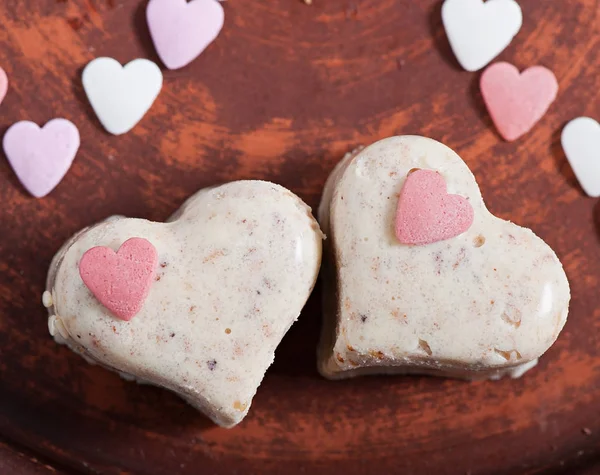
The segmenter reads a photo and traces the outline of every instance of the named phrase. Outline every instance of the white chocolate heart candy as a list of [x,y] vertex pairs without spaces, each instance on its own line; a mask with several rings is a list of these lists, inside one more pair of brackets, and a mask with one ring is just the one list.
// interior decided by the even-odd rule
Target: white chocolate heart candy
[[[566,321],[570,296],[569,285],[561,264],[552,249],[531,231],[495,217],[486,208],[474,177],[458,155],[442,144],[424,137],[406,136],[385,139],[345,158],[329,177],[319,211],[320,224],[327,235],[328,259],[324,267],[325,297],[325,321],[319,351],[319,370],[324,376],[333,379],[376,373],[418,373],[472,379],[497,378],[507,374],[516,377],[532,367],[557,338]],[[445,180],[448,194],[466,198],[473,208],[473,222],[458,235],[421,245],[402,244],[396,236],[398,202],[409,172],[414,169],[434,170]],[[419,220],[404,219],[409,224]]]
[[[55,257],[48,276],[48,292],[44,299],[50,312],[49,327],[54,337],[91,361],[130,377],[173,390],[220,425],[230,427],[240,422],[247,413],[254,395],[267,369],[273,361],[275,348],[298,316],[313,288],[320,268],[322,234],[308,207],[296,196],[281,186],[261,181],[241,181],[203,190],[192,197],[168,223],[161,223],[119,217],[110,219],[84,230],[72,238]],[[132,237],[143,238],[153,245],[158,256],[155,278],[139,312],[129,322],[116,318],[89,291],[79,274],[79,263],[85,252],[98,246],[109,247],[115,251]]]
[[484,67],[505,49],[519,31],[522,25],[522,12],[518,3],[512,0],[445,0],[442,9],[442,20],[452,49],[458,61],[466,71],[476,71]]

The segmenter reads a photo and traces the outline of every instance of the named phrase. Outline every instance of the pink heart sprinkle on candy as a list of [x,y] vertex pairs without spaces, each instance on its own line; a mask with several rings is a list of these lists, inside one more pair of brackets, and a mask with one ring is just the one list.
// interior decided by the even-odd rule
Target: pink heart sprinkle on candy
[[65,119],[53,119],[42,128],[30,121],[22,121],[15,124],[8,129],[3,140],[3,147],[9,162],[19,179],[27,190],[34,196],[38,198],[44,197],[54,189],[66,174],[70,167],[80,146],[80,137],[77,127],[71,122]]
[[2,103],[6,95],[8,88],[8,78],[6,73],[0,66],[0,104]]
[[185,0],[150,0],[146,13],[149,29],[158,54],[165,65],[171,70],[184,67],[200,55],[209,44],[213,42],[220,32],[224,23],[224,10],[218,0],[193,0],[189,2]]
[[157,252],[154,246],[145,239],[136,237],[126,241],[116,253],[110,248],[101,246],[90,249],[82,256],[79,266],[80,275],[84,283],[96,298],[115,316],[126,321],[131,320],[141,309],[148,294],[154,278],[158,260]]
[[543,66],[533,66],[521,73],[515,66],[505,62],[499,62],[486,69],[481,78],[480,87],[486,106],[499,133],[507,141],[515,140],[529,131],[541,119],[557,96],[558,88],[558,82],[553,72]]
[[452,238],[461,234],[469,229],[474,219],[474,211],[468,200],[461,196],[448,194],[444,178],[438,173],[432,170],[419,169],[410,173],[407,177],[400,193],[396,217],[395,230],[397,238],[403,244],[421,245],[428,244]]

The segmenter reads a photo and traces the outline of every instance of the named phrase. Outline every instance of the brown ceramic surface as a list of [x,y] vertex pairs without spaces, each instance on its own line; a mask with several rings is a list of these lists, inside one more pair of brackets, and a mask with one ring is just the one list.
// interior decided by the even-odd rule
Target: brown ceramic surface
[[0,473],[5,474],[34,475],[59,475],[64,473],[47,464],[41,462],[31,455],[26,455],[0,441]]
[[[0,162],[0,440],[0,474],[49,474],[48,463],[62,472],[147,475],[257,473],[431,474],[600,473],[600,204],[583,196],[560,148],[559,137],[564,122],[580,114],[600,118],[600,4],[598,0],[522,0],[524,28],[501,58],[523,67],[539,63],[554,69],[561,86],[558,100],[531,134],[512,144],[504,143],[492,129],[477,89],[479,74],[461,71],[452,56],[441,25],[439,0],[315,0],[310,7],[297,0],[232,0],[225,3],[226,25],[219,39],[190,67],[165,74],[165,86],[156,104],[138,127],[122,138],[105,134],[84,98],[80,80],[81,68],[95,56],[110,55],[123,63],[140,56],[156,60],[144,20],[145,0],[7,0],[0,2],[0,62],[11,78],[10,92],[0,108],[0,134],[16,120],[27,119],[42,123],[58,115],[78,124],[83,142],[71,172],[49,197],[36,201],[25,194],[3,158]],[[299,320],[280,345],[275,362],[259,390],[248,418],[235,430],[218,429],[175,396],[162,390],[129,383],[56,345],[49,336],[41,296],[49,260],[65,239],[81,228],[115,213],[163,220],[189,195],[206,185],[242,178],[263,178],[283,184],[316,208],[325,179],[336,162],[352,147],[391,135],[415,133],[437,138],[458,151],[475,173],[492,212],[533,229],[558,252],[572,284],[573,299],[569,320],[557,343],[525,379],[474,383],[419,377],[373,377],[341,382],[326,382],[315,371],[315,351],[320,325],[320,294],[316,291]]]

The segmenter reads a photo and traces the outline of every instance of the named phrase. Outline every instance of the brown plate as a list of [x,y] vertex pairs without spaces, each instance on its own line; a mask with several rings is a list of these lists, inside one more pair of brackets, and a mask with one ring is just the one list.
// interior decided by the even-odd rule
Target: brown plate
[[[123,137],[104,133],[84,97],[80,79],[82,67],[96,56],[109,55],[124,63],[139,56],[156,59],[144,21],[145,0],[29,0],[0,2],[0,62],[11,78],[10,92],[0,108],[0,133],[16,120],[27,119],[41,123],[60,115],[79,125],[83,144],[71,172],[52,194],[41,201],[27,197],[4,159],[0,161],[0,438],[16,450],[0,444],[0,473],[44,474],[44,464],[55,465],[61,472],[153,475],[251,473],[437,474],[600,473],[600,206],[581,192],[561,150],[559,138],[563,123],[580,114],[600,118],[600,5],[597,0],[521,0],[525,26],[501,58],[522,68],[538,63],[553,68],[560,82],[560,97],[534,130],[518,142],[507,144],[496,135],[478,93],[479,74],[461,71],[451,53],[442,27],[439,0],[314,0],[311,7],[298,0],[232,0],[224,4],[227,24],[218,40],[187,69],[166,72],[161,97],[138,127]],[[472,383],[422,377],[374,377],[328,383],[315,372],[315,351],[320,325],[320,296],[318,290],[281,345],[247,419],[232,431],[217,428],[171,393],[131,383],[90,364],[49,338],[41,297],[47,268],[55,251],[74,232],[113,213],[163,220],[197,189],[233,179],[260,178],[282,183],[316,207],[327,174],[348,149],[394,134],[429,135],[456,149],[474,171],[491,211],[533,229],[555,249],[565,265],[574,292],[570,317],[563,334],[537,367],[521,380]]]

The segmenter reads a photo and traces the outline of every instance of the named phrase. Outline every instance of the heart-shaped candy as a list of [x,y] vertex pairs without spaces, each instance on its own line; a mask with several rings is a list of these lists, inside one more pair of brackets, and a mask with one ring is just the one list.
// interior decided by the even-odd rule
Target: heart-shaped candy
[[566,156],[579,182],[585,193],[592,197],[600,197],[600,124],[594,119],[587,117],[579,117],[569,122],[563,130],[561,137],[562,146]]
[[0,66],[0,104],[2,103],[7,93],[8,89],[8,78],[6,73]]
[[150,290],[154,277],[158,259],[155,247],[148,240],[141,238],[131,238],[124,242],[116,253],[110,248],[101,246],[90,249],[82,257],[79,265],[80,275],[84,283],[96,298],[114,315],[123,320],[128,321],[139,312]]
[[135,59],[123,67],[118,61],[107,57],[101,57],[90,62],[83,71],[82,80],[86,94],[101,123],[108,132],[115,135],[121,135],[131,130],[146,114],[158,96],[162,87],[163,77],[159,67],[151,61],[144,59]]
[[533,66],[520,73],[516,67],[506,62],[499,62],[487,68],[482,75],[480,82],[480,89],[488,110],[500,134],[507,141],[515,140],[529,131],[541,119],[557,96],[558,88],[558,83],[553,72],[543,66]]
[[506,48],[520,29],[522,25],[522,12],[520,6],[513,0],[452,0],[445,0],[442,9],[442,19],[450,45],[457,59],[463,68],[468,71],[475,71],[484,67]]
[[209,44],[213,42],[222,29],[224,21],[224,10],[218,0],[212,0],[150,0],[147,7],[147,20],[150,32],[157,51],[164,64],[171,70],[181,68],[187,65],[200,55]]
[[[322,234],[308,207],[299,198],[280,186],[260,181],[241,181],[203,190],[192,197],[168,223],[115,217],[85,230],[72,238],[56,256],[51,266],[45,300],[50,312],[49,327],[56,340],[67,345],[88,359],[133,378],[173,390],[222,426],[231,427],[242,420],[283,336],[297,318],[315,283],[320,266]],[[148,246],[138,252],[126,243],[116,256],[110,251],[87,251],[100,245],[114,250],[131,236],[138,236],[152,243],[159,258],[155,277],[144,304],[135,317],[128,321],[117,319],[104,307],[123,308],[125,316],[136,311],[120,304],[129,300],[128,292],[135,292],[135,303],[144,294],[154,254]],[[105,271],[101,269],[101,259],[108,259]],[[88,291],[88,285],[102,301],[104,305]],[[109,300],[116,294],[119,304]]]
[[[325,322],[319,353],[319,368],[322,374],[333,379],[371,373],[422,373],[471,379],[495,378],[505,375],[518,376],[531,367],[556,339],[566,321],[570,296],[568,281],[560,262],[551,248],[529,230],[495,217],[486,209],[474,177],[464,162],[450,148],[430,139],[408,136],[385,139],[345,158],[328,179],[319,213],[321,224],[328,237],[328,259],[325,266]],[[474,211],[471,227],[461,226],[462,235],[423,246],[409,246],[399,243],[395,235],[396,202],[400,193],[400,206],[412,206],[415,213],[424,213],[427,227],[436,226],[426,205],[416,200],[403,202],[403,192],[424,178],[437,180],[437,184],[423,186],[439,195],[445,181],[449,193],[465,197]],[[426,203],[432,199],[419,191],[413,194]],[[447,225],[443,218],[437,225],[444,229]],[[407,175],[414,168],[424,169]]]
[[58,185],[69,169],[76,155],[80,145],[80,137],[77,127],[71,122],[65,119],[53,119],[42,128],[30,121],[22,121],[15,124],[8,129],[3,140],[3,148],[8,160],[20,181],[31,194],[38,198],[46,196]]
[[435,171],[418,169],[409,173],[400,194],[396,217],[396,236],[401,243],[408,244],[428,244],[452,238],[467,231],[473,222],[473,209],[467,200],[461,196],[447,194],[446,185],[443,177]]

